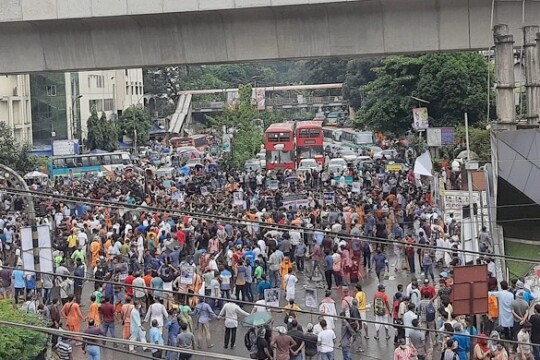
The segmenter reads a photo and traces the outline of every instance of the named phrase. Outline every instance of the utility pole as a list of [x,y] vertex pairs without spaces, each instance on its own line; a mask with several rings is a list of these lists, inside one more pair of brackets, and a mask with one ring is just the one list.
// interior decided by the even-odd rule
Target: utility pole
[[514,91],[515,86],[514,71],[514,53],[513,48],[514,44],[513,35],[509,34],[509,28],[507,24],[494,25],[495,59],[496,102],[497,123],[494,130],[515,130],[516,126]]
[[538,123],[540,111],[540,53],[538,47],[540,40],[537,35],[540,31],[540,26],[525,26],[523,29],[523,39],[525,54],[525,73],[527,101],[527,124],[530,126],[538,127]]

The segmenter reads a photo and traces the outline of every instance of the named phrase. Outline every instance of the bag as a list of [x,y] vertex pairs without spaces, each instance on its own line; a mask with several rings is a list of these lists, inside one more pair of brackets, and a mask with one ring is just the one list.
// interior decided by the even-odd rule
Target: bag
[[431,322],[435,320],[436,314],[436,310],[434,306],[433,302],[430,301],[427,305],[426,308],[426,322]]
[[385,313],[385,308],[384,299],[381,297],[377,297],[374,301],[374,306],[375,314],[379,316],[383,316],[387,313]]

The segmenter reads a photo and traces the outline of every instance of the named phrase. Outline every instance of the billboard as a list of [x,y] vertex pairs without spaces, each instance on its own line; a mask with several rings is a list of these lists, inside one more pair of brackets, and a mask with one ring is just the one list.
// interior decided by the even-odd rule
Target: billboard
[[255,91],[255,98],[257,109],[258,110],[262,111],[266,109],[265,98],[266,100],[265,93],[265,88],[256,88]]
[[427,108],[423,107],[424,108],[414,108],[413,111],[413,128],[416,130],[424,130],[428,128],[429,127],[428,118],[428,112]]
[[441,128],[427,128],[427,145],[431,147],[449,146],[454,145],[454,127],[443,127]]
[[78,155],[80,150],[79,151],[79,147],[78,140],[74,139],[75,140],[59,140],[53,141],[52,148],[52,156],[59,156]]

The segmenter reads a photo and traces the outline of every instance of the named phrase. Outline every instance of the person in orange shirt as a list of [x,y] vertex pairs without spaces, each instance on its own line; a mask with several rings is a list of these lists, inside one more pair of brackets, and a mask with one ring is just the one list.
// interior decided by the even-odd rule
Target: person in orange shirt
[[96,296],[92,294],[90,298],[91,302],[89,309],[88,314],[85,319],[90,321],[90,319],[94,320],[94,324],[99,327],[101,323],[101,319],[99,311],[99,306],[96,301]]
[[123,326],[123,339],[127,340],[130,339],[131,335],[131,313],[135,307],[131,302],[131,297],[127,296],[125,300],[126,303],[122,305],[121,314],[121,318]]
[[99,238],[95,236],[90,246],[91,258],[91,266],[93,270],[96,266],[98,260],[101,248],[101,243]]
[[104,245],[104,249],[107,260],[108,261],[110,260],[109,249],[112,245],[112,238],[110,237],[108,237],[107,240]]
[[[289,269],[292,269],[293,267],[289,257],[287,256],[285,256],[281,264],[280,271],[280,275],[282,280],[284,279],[285,275],[289,274]],[[283,283],[283,288],[285,288],[285,283]]]
[[68,301],[63,307],[61,311],[61,315],[66,321],[66,326],[68,331],[76,332],[80,332],[80,325],[84,318],[82,314],[78,303],[75,302],[73,295],[68,295]]

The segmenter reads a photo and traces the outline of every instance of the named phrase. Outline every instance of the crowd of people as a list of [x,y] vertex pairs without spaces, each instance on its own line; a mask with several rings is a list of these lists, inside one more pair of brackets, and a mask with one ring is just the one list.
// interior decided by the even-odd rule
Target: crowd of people
[[[476,261],[487,264],[490,289],[489,311],[479,323],[473,318],[454,314],[451,301],[453,268],[466,265],[461,250],[460,226],[454,219],[446,220],[434,203],[429,186],[410,171],[386,171],[384,158],[367,167],[352,168],[346,175],[361,186],[358,191],[340,175],[315,172],[294,180],[288,171],[258,172],[199,169],[186,176],[164,179],[134,172],[108,177],[61,178],[34,188],[44,194],[35,198],[41,205],[39,223],[49,225],[54,241],[54,275],[25,272],[20,250],[20,227],[25,225],[25,211],[13,212],[17,196],[4,195],[4,210],[0,220],[0,238],[2,246],[2,292],[25,311],[34,312],[48,320],[54,328],[106,337],[115,346],[115,337],[138,342],[143,350],[149,349],[155,358],[191,359],[189,350],[213,348],[217,340],[211,324],[224,318],[223,348],[235,348],[239,324],[252,325],[243,342],[251,359],[333,359],[337,350],[347,360],[364,350],[371,333],[376,341],[383,337],[394,342],[394,360],[427,359],[440,354],[442,360],[509,359],[509,354],[517,353],[520,360],[540,359],[540,349],[527,343],[540,344],[540,305],[534,305],[535,313],[529,317],[529,308],[535,300],[522,278],[509,283],[496,278],[495,264],[490,255],[493,245],[488,232],[483,228],[478,239],[486,253]],[[325,295],[315,309],[319,316],[316,323],[305,323],[297,301],[303,290],[299,285],[304,278],[319,286]],[[82,344],[89,359],[100,359],[100,343],[90,340],[70,342],[67,338],[53,339],[61,359],[68,359],[74,345]],[[275,288],[288,304],[282,308],[269,307]],[[161,351],[152,344],[175,346],[186,352]],[[407,283],[389,286],[389,276],[407,279]],[[376,279],[376,291],[366,291],[371,279]],[[84,297],[84,286],[92,286],[91,296]],[[520,345],[510,345],[503,340],[520,340]],[[265,319],[264,324],[249,323],[253,319]],[[127,350],[137,352],[132,343]]]

